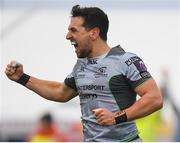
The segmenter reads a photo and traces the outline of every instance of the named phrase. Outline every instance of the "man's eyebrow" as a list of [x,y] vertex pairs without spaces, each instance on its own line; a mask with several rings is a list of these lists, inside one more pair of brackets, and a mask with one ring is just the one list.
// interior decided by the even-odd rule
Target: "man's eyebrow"
[[78,30],[74,27],[70,27],[69,29],[68,27],[68,30],[72,31],[76,31]]

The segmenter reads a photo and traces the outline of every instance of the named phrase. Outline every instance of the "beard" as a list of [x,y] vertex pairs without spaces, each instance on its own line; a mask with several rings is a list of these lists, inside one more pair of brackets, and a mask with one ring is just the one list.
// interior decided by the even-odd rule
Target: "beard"
[[84,46],[77,47],[76,52],[78,58],[84,58],[89,57],[90,53],[91,55],[92,49],[90,45],[90,43],[88,40],[87,44],[82,45]]
[[87,49],[83,49],[81,50],[77,49],[76,52],[78,58],[85,58],[89,56],[91,52],[91,50]]

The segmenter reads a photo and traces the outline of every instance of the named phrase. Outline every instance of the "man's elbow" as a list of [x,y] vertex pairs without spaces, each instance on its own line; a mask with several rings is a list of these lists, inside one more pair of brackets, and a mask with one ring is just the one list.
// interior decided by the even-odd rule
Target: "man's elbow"
[[155,103],[154,101],[156,110],[161,110],[159,109],[163,108],[163,99],[161,95],[159,95],[156,99]]

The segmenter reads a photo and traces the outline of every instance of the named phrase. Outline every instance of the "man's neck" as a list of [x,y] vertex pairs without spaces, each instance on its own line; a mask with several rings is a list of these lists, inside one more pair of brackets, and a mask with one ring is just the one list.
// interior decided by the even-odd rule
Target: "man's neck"
[[110,52],[110,48],[111,49],[105,41],[101,40],[98,41],[93,43],[93,46],[91,54],[87,57],[90,58],[91,58],[100,56],[108,52],[109,50]]

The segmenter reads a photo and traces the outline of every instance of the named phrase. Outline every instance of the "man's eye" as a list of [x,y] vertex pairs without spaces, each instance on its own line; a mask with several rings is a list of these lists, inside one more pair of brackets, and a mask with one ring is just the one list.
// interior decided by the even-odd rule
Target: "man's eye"
[[78,31],[77,30],[73,28],[71,28],[70,31],[74,33]]

